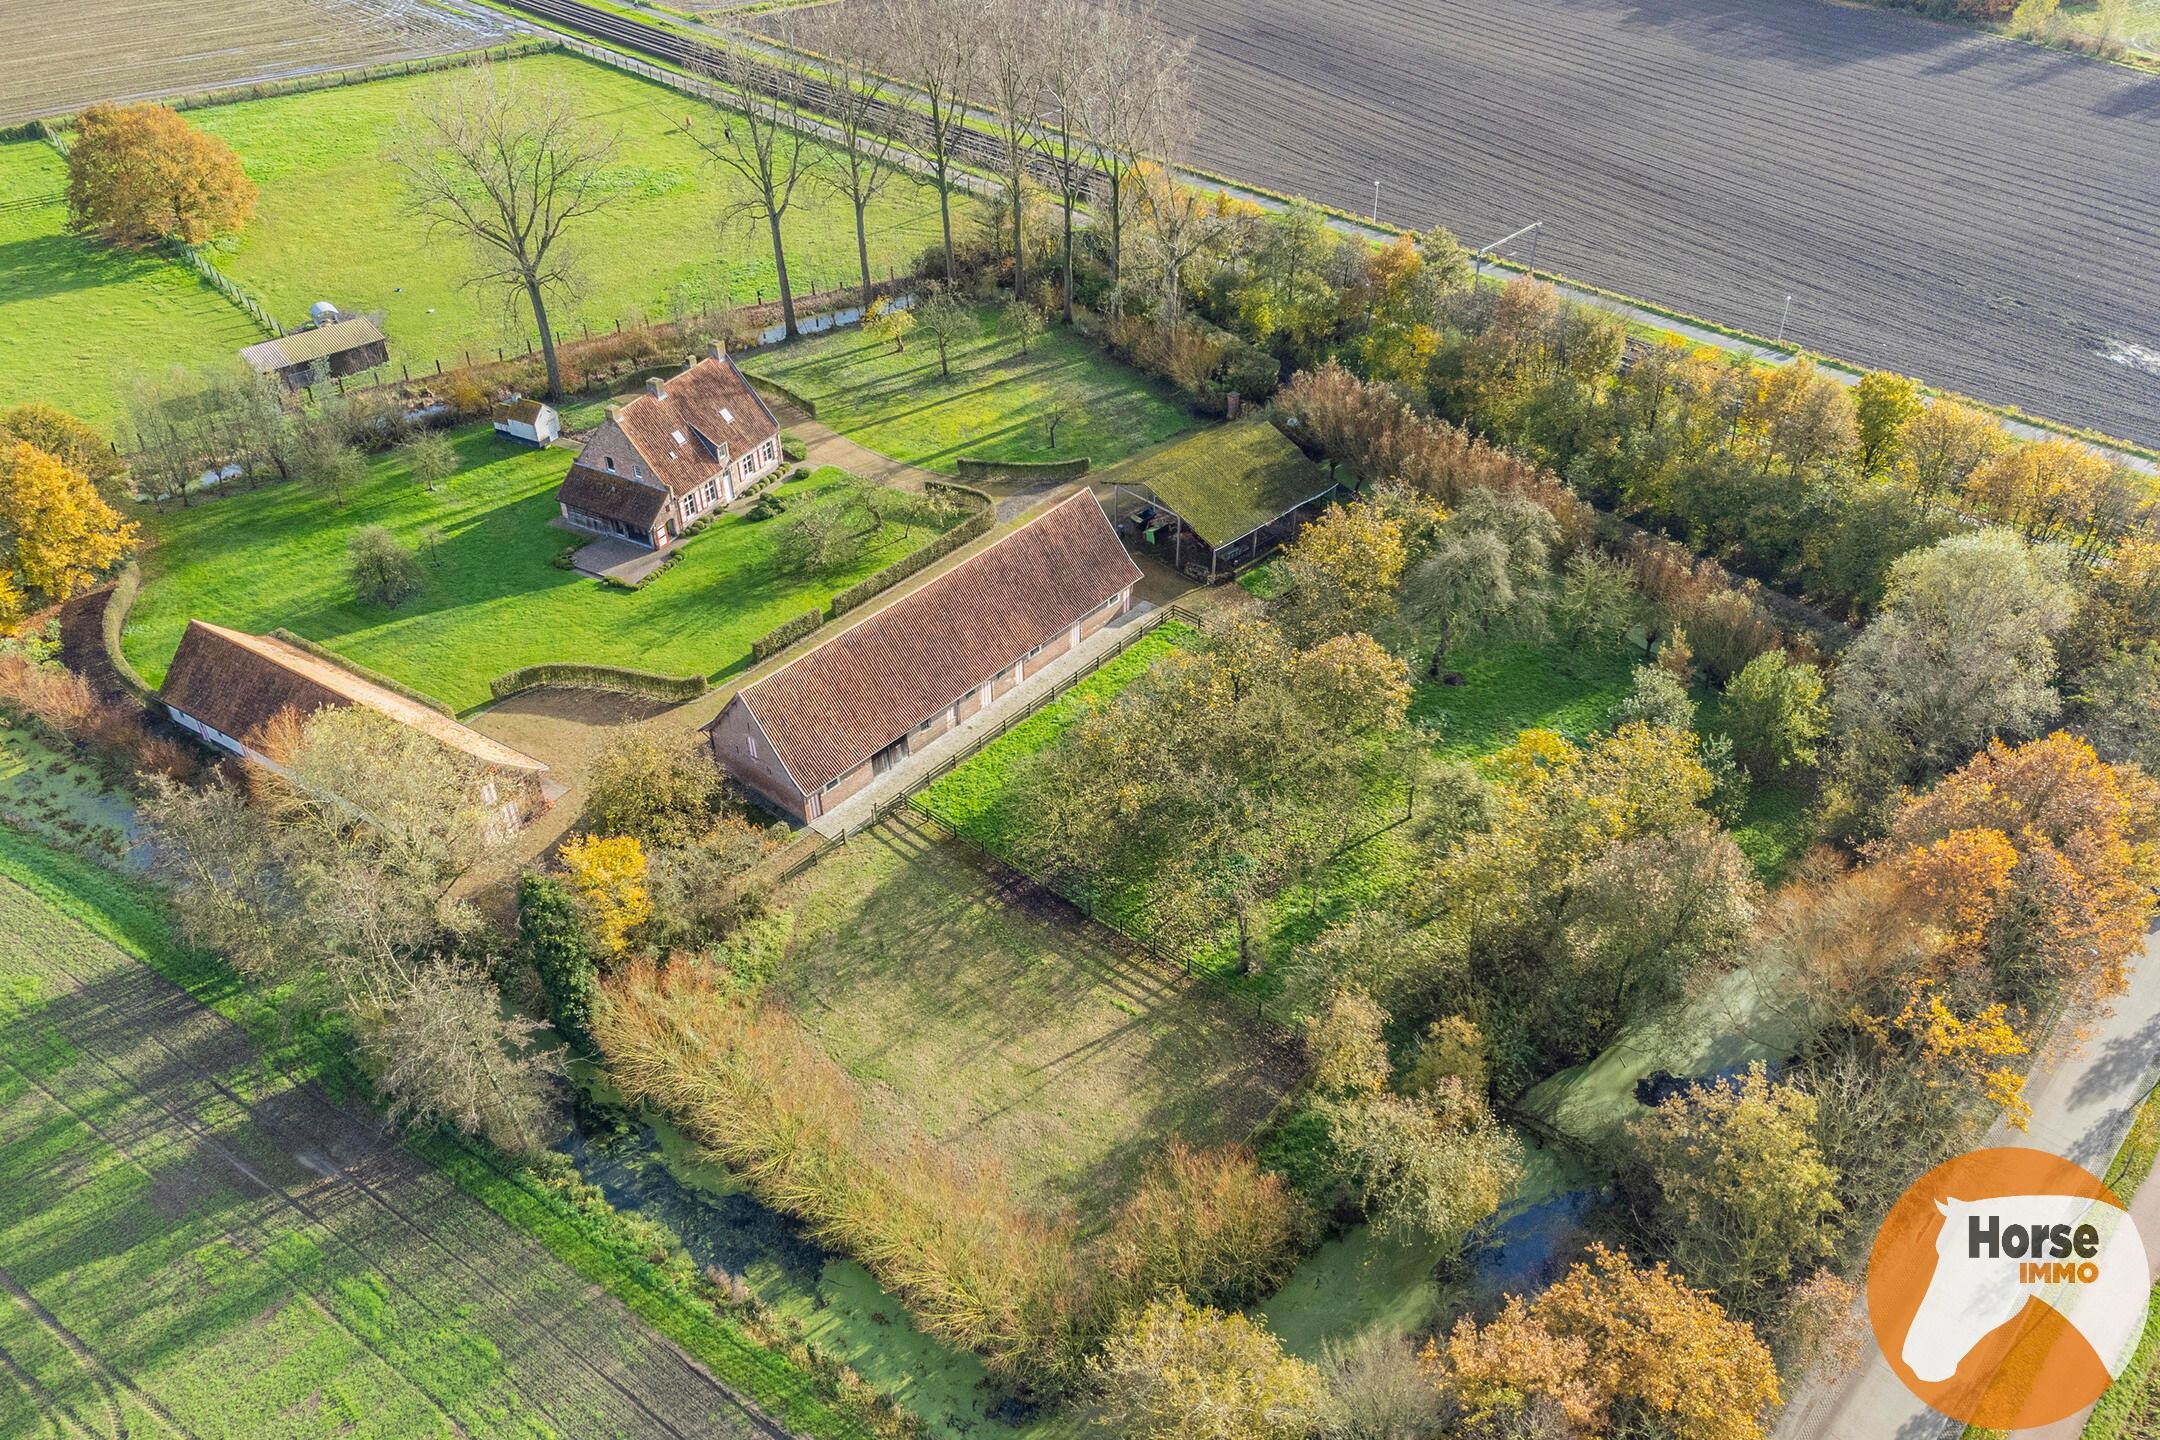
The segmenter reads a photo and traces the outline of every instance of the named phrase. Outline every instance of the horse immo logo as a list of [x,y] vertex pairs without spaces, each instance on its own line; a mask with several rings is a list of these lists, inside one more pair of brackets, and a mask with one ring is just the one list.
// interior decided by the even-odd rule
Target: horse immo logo
[[1893,1370],[1928,1405],[1958,1420],[1995,1429],[2025,1429],[2073,1415],[2097,1398],[2129,1362],[2145,1324],[2150,1282],[2144,1245],[2124,1206],[2095,1176],[2069,1161],[2040,1151],[2001,1147],[1964,1154],[1926,1173],[1893,1207],[1876,1239],[1868,1277],[1869,1313],[1878,1341]]

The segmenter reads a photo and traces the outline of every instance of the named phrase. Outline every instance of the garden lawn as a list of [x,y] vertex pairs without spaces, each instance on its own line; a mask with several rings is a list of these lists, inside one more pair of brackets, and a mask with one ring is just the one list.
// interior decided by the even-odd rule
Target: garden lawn
[[[288,325],[303,320],[311,303],[327,299],[352,312],[384,311],[392,361],[420,371],[461,363],[465,351],[491,359],[498,344],[524,350],[531,334],[528,311],[505,312],[498,295],[460,288],[470,252],[459,237],[431,235],[425,221],[401,213],[402,183],[382,152],[398,121],[451,76],[434,73],[192,111],[189,118],[232,144],[261,193],[255,222],[215,259],[223,270],[253,288]],[[714,167],[677,125],[706,108],[688,96],[581,57],[557,53],[498,62],[498,71],[534,85],[565,85],[576,97],[581,114],[617,138],[614,171],[625,190],[607,210],[573,224],[564,241],[576,254],[578,292],[550,309],[559,334],[741,303],[778,294],[764,222],[722,217],[748,190],[734,173]],[[847,204],[806,180],[782,223],[796,293],[854,282],[857,274],[852,212]],[[871,260],[876,273],[905,268],[939,236],[935,192],[903,174],[869,213]]]
[[1126,957],[1062,902],[995,882],[965,848],[903,824],[876,829],[811,868],[782,898],[796,909],[795,935],[773,983],[798,1018],[854,1080],[863,1105],[898,1146],[910,1134],[924,1134],[974,1163],[1002,1165],[1020,1197],[1045,1211],[1069,1210],[1084,1230],[1100,1229],[1148,1162],[1175,1135],[1200,1146],[1245,1141],[1266,1118],[1296,1073],[1290,1038],[1259,1023],[1251,1006],[1159,964]]
[[[554,660],[608,664],[673,674],[720,675],[747,663],[751,640],[919,546],[930,531],[890,524],[856,565],[818,575],[783,567],[774,524],[722,513],[679,546],[678,559],[635,592],[556,567],[555,559],[585,538],[553,527],[555,489],[572,458],[570,451],[517,446],[480,424],[453,434],[462,469],[431,494],[411,481],[395,454],[379,457],[343,505],[306,482],[291,482],[149,515],[145,527],[154,543],[144,558],[145,584],[124,636],[125,651],[147,682],[159,683],[190,617],[258,633],[284,627],[465,712],[488,701],[490,679],[525,665]],[[369,524],[381,524],[424,555],[425,589],[392,612],[355,600],[344,553],[352,533]],[[844,473],[827,467],[778,490],[789,497],[849,482]]]
[[[750,374],[771,379],[815,406],[818,420],[868,448],[912,464],[951,474],[962,455],[1009,462],[1088,458],[1096,469],[1195,427],[1197,421],[1163,388],[1069,333],[1054,328],[1037,339],[1023,358],[991,310],[982,310],[980,336],[953,347],[951,377],[942,376],[936,348],[918,332],[900,353],[854,329],[831,332],[758,354],[745,362]],[[1050,446],[1046,418],[1062,413],[1055,449]]]
[[1449,759],[1481,760],[1510,746],[1525,729],[1547,729],[1580,744],[1590,733],[1609,727],[1618,707],[1632,691],[1633,661],[1624,653],[1570,655],[1551,645],[1496,643],[1458,648],[1443,661],[1443,668],[1460,673],[1466,682],[1458,687],[1424,682],[1415,688],[1410,712],[1412,720],[1438,727],[1438,753]]
[[129,377],[168,364],[229,360],[239,348],[264,338],[252,322],[187,269],[157,252],[117,250],[66,232],[66,162],[42,141],[0,144],[0,360],[0,408],[36,399],[56,404],[109,433],[120,415]]

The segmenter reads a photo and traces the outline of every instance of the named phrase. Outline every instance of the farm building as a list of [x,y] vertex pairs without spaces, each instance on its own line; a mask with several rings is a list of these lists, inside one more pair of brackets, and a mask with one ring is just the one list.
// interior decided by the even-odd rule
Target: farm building
[[561,433],[560,416],[553,406],[533,399],[522,399],[496,406],[493,415],[493,429],[498,435],[540,446],[550,445]]
[[175,722],[217,748],[259,763],[270,763],[252,744],[268,721],[287,709],[307,718],[325,707],[362,706],[390,717],[483,764],[487,774],[477,802],[486,809],[486,827],[492,837],[509,833],[546,807],[544,763],[462,725],[446,714],[354,672],[316,652],[279,636],[251,635],[191,619],[160,688],[159,699]]
[[1127,611],[1139,574],[1093,495],[1084,488],[956,566],[737,694],[705,729],[716,763],[792,817],[814,821],[919,748],[988,706],[1027,677]]
[[1126,460],[1097,478],[1112,487],[1112,510],[1119,532],[1193,578],[1211,581],[1237,573],[1285,542],[1340,488],[1269,421],[1246,421],[1204,430]]
[[375,321],[366,317],[347,317],[243,348],[239,356],[258,373],[277,377],[287,389],[304,389],[321,377],[338,378],[360,373],[388,363],[387,339]]
[[781,464],[779,422],[720,346],[671,379],[647,381],[647,393],[611,410],[587,441],[557,492],[563,522],[573,527],[659,550],[675,542],[697,518],[727,504],[751,482]]

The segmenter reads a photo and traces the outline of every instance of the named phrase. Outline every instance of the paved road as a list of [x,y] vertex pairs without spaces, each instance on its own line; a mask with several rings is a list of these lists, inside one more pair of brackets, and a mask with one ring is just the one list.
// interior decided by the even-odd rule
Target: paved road
[[[2026,1094],[2034,1107],[2030,1130],[2022,1134],[1998,1125],[1988,1143],[2026,1146],[2053,1151],[2097,1172],[2104,1171],[2160,1068],[2160,931],[2154,932],[2134,964],[2129,988],[2107,1015],[2089,1023],[2073,1055],[2058,1055],[2030,1078]],[[1779,1426],[1780,1440],[1932,1440],[1959,1435],[1963,1428],[1922,1404],[1897,1378],[1870,1342],[1868,1360],[1833,1386],[1808,1385],[1796,1393]],[[2147,1185],[2140,1220],[2152,1214],[2160,1180]],[[2160,1257],[2160,1229],[2145,1231],[2152,1254]]]

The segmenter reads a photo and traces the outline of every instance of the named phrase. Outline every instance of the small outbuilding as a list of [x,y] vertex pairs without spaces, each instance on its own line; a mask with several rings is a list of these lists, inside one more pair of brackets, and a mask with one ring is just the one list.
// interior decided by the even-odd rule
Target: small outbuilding
[[978,712],[1127,611],[1139,573],[1093,495],[1083,488],[1036,518],[736,694],[705,729],[716,763],[793,818],[813,822],[921,748]]
[[561,435],[560,415],[554,407],[544,402],[527,398],[496,406],[493,415],[493,429],[499,435],[538,446],[547,446]]
[[376,322],[366,316],[337,319],[243,348],[239,356],[259,374],[275,376],[290,391],[309,387],[318,377],[343,378],[388,364],[387,339]]
[[1205,581],[1227,578],[1252,565],[1290,538],[1342,488],[1268,420],[1249,420],[1210,428],[1131,457],[1096,478],[1112,488],[1112,513],[1120,533],[1138,548],[1149,549],[1176,570]]
[[355,706],[374,710],[480,763],[483,778],[475,801],[484,811],[486,832],[499,839],[548,806],[545,763],[467,727],[448,714],[356,672],[282,635],[253,635],[191,619],[158,692],[158,699],[175,722],[212,746],[256,763],[275,764],[255,746],[267,722],[288,709],[306,720],[324,708]]

